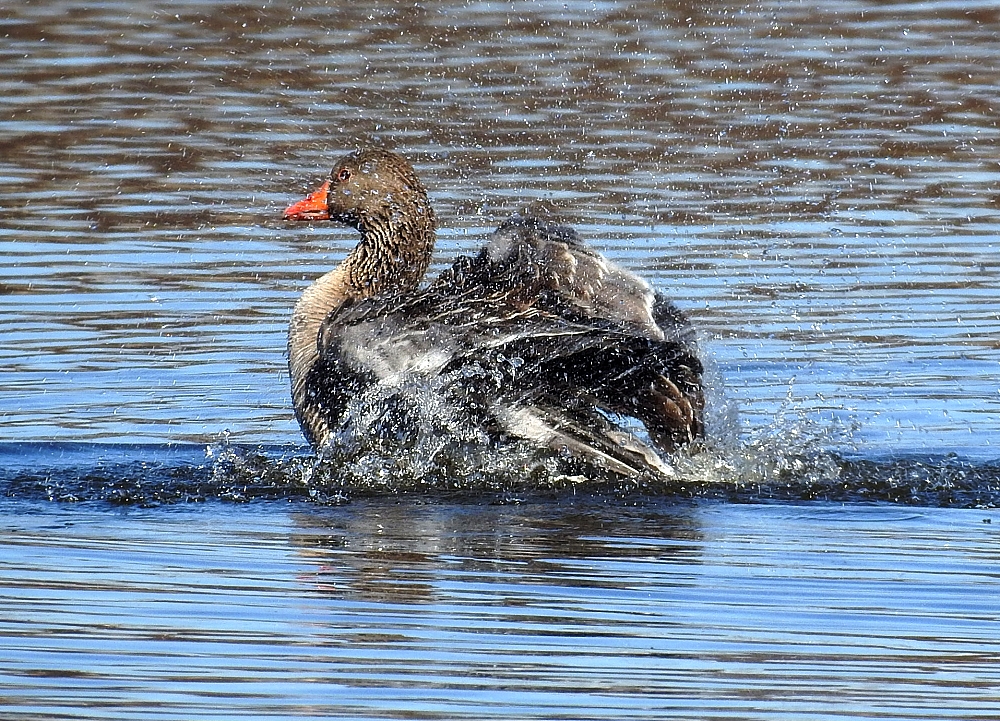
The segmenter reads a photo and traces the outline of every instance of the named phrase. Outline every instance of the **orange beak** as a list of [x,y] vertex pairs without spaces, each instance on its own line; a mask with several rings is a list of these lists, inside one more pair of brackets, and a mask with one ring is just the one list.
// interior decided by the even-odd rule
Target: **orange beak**
[[302,200],[293,204],[286,209],[283,216],[283,220],[330,220],[327,202],[330,181],[328,180],[322,186]]

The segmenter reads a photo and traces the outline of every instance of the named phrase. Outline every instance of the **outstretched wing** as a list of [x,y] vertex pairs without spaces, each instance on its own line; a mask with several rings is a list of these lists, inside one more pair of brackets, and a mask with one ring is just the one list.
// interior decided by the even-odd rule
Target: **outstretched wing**
[[424,290],[405,298],[374,298],[344,306],[329,317],[320,332],[321,362],[314,367],[310,384],[323,391],[323,414],[334,426],[352,396],[376,383],[392,385],[414,376],[446,380],[441,390],[464,407],[475,422],[496,433],[524,438],[626,476],[668,472],[655,450],[622,427],[616,416],[631,416],[644,424],[654,446],[668,452],[701,434],[701,365],[695,353],[692,330],[682,314],[641,280],[586,248],[570,229],[519,219],[503,225],[477,257],[463,257]]
[[514,218],[504,223],[493,235],[481,256],[481,261],[508,277],[511,285],[520,288],[532,298],[558,312],[562,309],[574,312],[581,316],[626,325],[634,332],[662,340],[664,336],[654,317],[655,296],[650,286],[642,279],[623,269],[589,248],[571,228],[544,223],[534,218]]

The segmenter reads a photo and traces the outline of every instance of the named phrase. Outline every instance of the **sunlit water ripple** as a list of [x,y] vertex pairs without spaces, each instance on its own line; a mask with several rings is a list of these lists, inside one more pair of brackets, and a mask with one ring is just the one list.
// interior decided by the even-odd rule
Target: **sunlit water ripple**
[[[0,716],[16,718],[556,718],[995,718],[998,633],[995,511],[1000,495],[1000,170],[998,12],[991,3],[474,3],[56,2],[0,8],[0,600]],[[349,251],[356,234],[338,227],[282,224],[281,210],[320,180],[335,155],[373,139],[405,151],[427,183],[441,226],[434,272],[516,211],[540,210],[572,223],[595,248],[647,278],[692,316],[710,371],[710,438],[706,451],[676,459],[673,481],[640,485],[531,474],[505,458],[439,466],[390,453],[316,461],[304,446],[290,408],[284,350],[290,308],[305,286]]]

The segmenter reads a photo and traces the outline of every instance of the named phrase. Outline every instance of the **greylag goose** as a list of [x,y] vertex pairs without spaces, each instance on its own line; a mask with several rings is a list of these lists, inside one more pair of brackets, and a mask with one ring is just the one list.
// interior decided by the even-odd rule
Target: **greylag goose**
[[341,264],[308,287],[295,306],[288,337],[291,392],[296,415],[305,437],[319,450],[341,429],[351,400],[380,385],[390,387],[404,379],[447,380],[437,387],[497,444],[513,438],[630,478],[669,473],[664,457],[703,434],[702,372],[692,327],[681,312],[643,280],[588,248],[572,229],[518,216],[500,225],[477,255],[461,256],[437,278],[420,287],[434,247],[436,222],[425,188],[406,159],[382,148],[365,148],[341,158],[318,190],[285,210],[285,220],[330,220],[354,226],[362,239]]

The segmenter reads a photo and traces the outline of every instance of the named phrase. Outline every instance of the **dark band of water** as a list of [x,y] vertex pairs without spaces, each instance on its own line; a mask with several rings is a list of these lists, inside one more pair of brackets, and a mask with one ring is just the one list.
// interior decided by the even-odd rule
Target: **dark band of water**
[[318,460],[307,449],[291,447],[242,447],[221,442],[212,446],[94,446],[90,444],[47,443],[43,444],[0,444],[0,493],[15,498],[143,506],[210,501],[284,500],[337,505],[370,496],[409,496],[419,502],[461,499],[473,503],[515,503],[582,495],[607,498],[609,502],[663,501],[702,498],[745,503],[792,501],[878,502],[937,507],[996,508],[1000,503],[1000,464],[971,463],[957,457],[845,458],[829,452],[773,453],[767,458],[765,448],[748,449],[737,466],[732,455],[707,452],[677,466],[680,475],[674,479],[639,483],[609,479],[538,475],[512,476],[508,466],[491,474],[475,467],[462,475],[450,466],[409,479],[396,464],[380,475],[367,463],[361,472],[338,459]]

